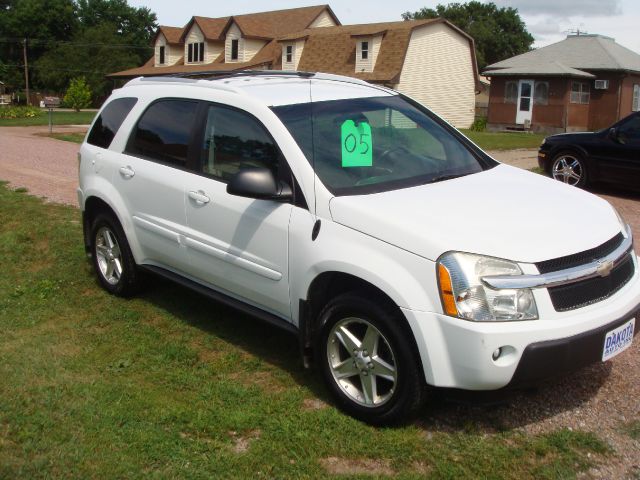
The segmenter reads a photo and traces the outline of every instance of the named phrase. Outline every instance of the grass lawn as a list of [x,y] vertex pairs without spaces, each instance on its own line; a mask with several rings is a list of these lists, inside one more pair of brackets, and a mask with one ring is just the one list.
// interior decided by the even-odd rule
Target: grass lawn
[[83,251],[78,209],[48,204],[23,192],[11,191],[0,183],[0,255],[3,265],[0,289],[0,478],[205,478],[325,478],[342,472],[351,477],[366,473],[407,478],[572,478],[589,468],[595,458],[607,458],[611,452],[593,433],[563,430],[531,437],[484,421],[469,425],[448,416],[444,426],[430,415],[435,404],[431,402],[417,423],[397,429],[370,428],[326,405],[326,393],[314,374],[302,369],[295,338],[177,286],[153,279],[147,292],[129,301],[110,296],[98,287]]
[[[53,125],[86,125],[90,124],[97,112],[89,111],[74,112],[66,111],[54,111],[52,114],[52,119]],[[46,112],[36,117],[15,119],[0,119],[0,127],[5,126],[37,126],[48,125],[48,112]]]
[[53,133],[44,135],[54,138],[65,141],[81,144],[85,137],[85,133],[57,133]]
[[524,148],[538,148],[546,135],[529,133],[479,132],[464,129],[460,129],[462,133],[469,138],[484,150],[506,150]]

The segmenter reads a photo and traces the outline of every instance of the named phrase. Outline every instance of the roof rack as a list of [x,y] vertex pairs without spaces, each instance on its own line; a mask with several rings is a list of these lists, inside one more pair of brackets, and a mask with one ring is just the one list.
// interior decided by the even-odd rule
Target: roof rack
[[387,92],[391,91],[386,87],[370,83],[357,78],[341,75],[317,72],[270,70],[236,70],[227,72],[213,71],[185,72],[149,77],[138,77],[129,81],[125,86],[129,86],[142,83],[150,84],[177,83],[190,84],[196,86],[206,86],[231,91],[238,93],[239,91],[230,85],[223,85],[224,82],[206,82],[209,80],[217,80],[247,77],[294,77],[308,79],[328,80],[332,81],[366,86]]
[[213,79],[227,78],[249,76],[295,76],[303,78],[310,78],[316,76],[315,72],[295,71],[271,70],[250,70],[220,71],[210,71],[188,72],[183,72],[169,75],[170,77],[177,78],[184,78]]

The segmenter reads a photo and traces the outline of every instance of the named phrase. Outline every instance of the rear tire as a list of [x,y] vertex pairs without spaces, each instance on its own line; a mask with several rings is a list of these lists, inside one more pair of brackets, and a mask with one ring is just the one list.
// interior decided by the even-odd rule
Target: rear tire
[[91,225],[90,233],[92,262],[101,286],[110,293],[122,297],[130,297],[139,290],[140,282],[140,275],[123,230],[119,222],[112,214],[101,213],[96,216]]
[[420,359],[411,332],[402,325],[403,319],[397,308],[385,308],[356,294],[348,293],[339,296],[330,301],[320,314],[319,319],[322,325],[316,350],[316,363],[320,368],[325,382],[339,407],[348,414],[365,422],[377,425],[393,425],[409,419],[423,403],[425,392],[425,385]]

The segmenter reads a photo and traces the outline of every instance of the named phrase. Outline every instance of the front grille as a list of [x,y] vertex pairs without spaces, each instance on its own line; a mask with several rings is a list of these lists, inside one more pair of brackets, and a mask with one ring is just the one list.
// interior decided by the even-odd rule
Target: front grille
[[605,299],[611,296],[624,286],[632,277],[634,273],[634,263],[631,254],[627,254],[624,260],[611,271],[610,275],[603,277],[598,277],[562,286],[552,287],[548,289],[552,303],[556,311],[566,311],[575,309],[595,303]]
[[535,264],[541,274],[570,268],[592,262],[609,254],[615,250],[624,240],[622,233],[618,234],[598,247],[575,254],[567,256],[539,262]]

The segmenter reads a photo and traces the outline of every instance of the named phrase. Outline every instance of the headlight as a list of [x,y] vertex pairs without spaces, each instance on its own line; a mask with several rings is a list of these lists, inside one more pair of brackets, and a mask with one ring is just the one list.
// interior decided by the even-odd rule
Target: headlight
[[481,278],[485,276],[496,275],[522,275],[522,271],[516,263],[496,258],[458,252],[450,252],[443,255],[437,264],[440,293],[445,314],[468,320],[481,321],[533,320],[539,318],[533,292],[529,289],[513,289],[495,290],[483,285]]
[[619,222],[621,226],[621,232],[626,239],[627,235],[627,224],[622,217],[618,211],[614,206],[610,204],[611,207],[615,213]]
[[546,138],[544,138],[541,143],[540,146],[541,148],[546,142]]

